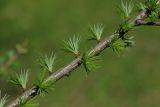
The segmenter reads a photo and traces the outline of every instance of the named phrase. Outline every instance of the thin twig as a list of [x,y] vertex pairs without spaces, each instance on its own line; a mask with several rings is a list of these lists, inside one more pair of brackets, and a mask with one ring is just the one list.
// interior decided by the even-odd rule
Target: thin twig
[[22,41],[22,45],[21,43],[18,47],[16,47],[15,51],[16,51],[14,55],[8,59],[5,63],[1,64],[0,67],[1,68],[4,70],[8,69],[17,59],[19,56],[25,53],[26,53],[27,42],[25,40],[23,43]]

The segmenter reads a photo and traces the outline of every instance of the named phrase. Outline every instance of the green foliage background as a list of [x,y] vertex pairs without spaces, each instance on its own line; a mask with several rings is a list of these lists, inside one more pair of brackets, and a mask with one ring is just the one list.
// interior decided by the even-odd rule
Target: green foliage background
[[[55,52],[58,58],[55,70],[70,62],[75,57],[62,51],[62,41],[71,37],[75,34],[81,34],[81,49],[84,50],[89,49],[95,45],[95,43],[87,41],[88,33],[87,28],[89,24],[103,23],[106,25],[104,35],[105,36],[110,34],[117,28],[120,21],[116,6],[120,4],[120,0],[0,0],[0,49],[1,55],[5,54],[9,49],[13,49],[15,44],[19,43],[26,39],[28,40],[28,53],[20,57],[17,64],[13,65],[7,72],[20,71],[21,68],[29,68],[31,77],[29,86],[30,86],[41,70],[37,64],[37,58],[42,53],[48,53]],[[111,49],[107,49],[102,55],[101,68],[87,77],[84,68],[78,68],[69,78],[65,78],[55,84],[55,90],[51,92],[44,97],[37,97],[33,100],[39,103],[39,107],[159,107],[160,91],[160,51],[159,49],[160,31],[158,27],[145,27],[147,26],[135,29],[129,34],[136,37],[136,45],[130,50],[126,52],[120,57],[116,56]],[[8,75],[4,77],[0,77],[0,87],[4,93],[8,93],[12,99],[13,98],[20,94],[21,90],[12,85],[5,80]],[[135,6],[143,0],[132,0]],[[130,0],[123,0],[128,1]]]

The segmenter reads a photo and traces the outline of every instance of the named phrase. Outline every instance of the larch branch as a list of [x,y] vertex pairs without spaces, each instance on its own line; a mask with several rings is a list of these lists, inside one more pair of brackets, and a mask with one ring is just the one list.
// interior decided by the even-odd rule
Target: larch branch
[[[46,81],[51,80],[57,81],[61,79],[66,76],[67,76],[82,64],[82,56],[80,56],[78,57],[71,62],[65,66],[56,71],[47,78],[46,77]],[[34,86],[33,87],[26,91],[24,93],[14,100],[9,104],[8,103],[7,107],[15,107],[17,106],[20,99],[22,98],[26,100],[28,100],[36,96],[37,94],[37,88],[38,87]],[[108,37],[108,36],[98,43],[90,52],[91,53],[94,55],[98,55],[104,50],[108,47],[109,47],[109,45],[114,37],[114,34],[113,34]],[[138,22],[146,18],[147,17],[146,10],[143,11],[135,18],[133,22],[134,22],[135,26],[145,25],[149,25],[147,24],[140,23]],[[158,0],[158,5],[160,2],[160,0]]]

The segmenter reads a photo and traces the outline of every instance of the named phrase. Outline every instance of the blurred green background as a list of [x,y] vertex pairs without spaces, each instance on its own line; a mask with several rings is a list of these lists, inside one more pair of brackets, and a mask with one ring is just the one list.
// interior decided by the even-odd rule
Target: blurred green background
[[[120,21],[119,15],[117,13],[117,6],[122,1],[118,0],[0,0],[0,55],[2,56],[7,53],[7,50],[14,49],[16,44],[20,43],[24,40],[28,40],[28,53],[18,58],[18,64],[12,66],[7,72],[19,71],[23,68],[29,68],[31,77],[29,87],[30,87],[41,70],[36,62],[40,54],[46,53],[48,54],[52,52],[56,53],[57,57],[57,63],[54,70],[56,70],[69,62],[74,58],[72,55],[68,54],[61,50],[62,46],[62,41],[67,39],[75,34],[81,35],[81,50],[89,49],[95,45],[95,42],[87,42],[88,30],[88,24],[104,23],[106,25],[104,35],[109,35],[117,28]],[[160,29],[157,27],[145,27],[136,28],[128,35],[135,36],[136,44],[133,48],[129,50],[123,55],[119,57],[113,53],[111,49],[107,49],[103,52],[102,57],[101,68],[87,77],[84,68],[81,67],[75,70],[69,78],[65,78],[56,83],[54,91],[49,92],[45,97],[36,97],[32,102],[38,102],[40,107],[159,107],[160,105],[160,40]],[[12,99],[22,92],[21,90],[10,84],[6,79],[9,75],[0,77],[0,88],[4,93],[8,93]],[[132,0],[135,5],[143,0]],[[125,1],[131,1],[129,0],[122,0]]]

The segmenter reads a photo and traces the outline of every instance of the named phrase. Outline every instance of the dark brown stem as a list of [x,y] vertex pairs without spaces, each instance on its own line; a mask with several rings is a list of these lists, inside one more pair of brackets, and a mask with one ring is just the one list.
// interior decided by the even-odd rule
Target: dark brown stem
[[160,22],[147,22],[143,20],[138,20],[137,23],[137,25],[149,25],[160,26]]
[[[82,64],[82,56],[79,56],[76,58],[71,62],[65,66],[56,71],[45,80],[46,81],[52,80],[57,81],[63,78],[64,77],[69,76],[67,75],[72,73],[70,72],[72,72]],[[114,33],[112,36],[111,34],[108,38],[108,36],[99,42],[90,52],[91,53],[94,55],[99,55],[102,51],[108,47],[109,47],[109,45],[113,39],[114,37]],[[15,107],[17,106],[20,99],[21,98],[26,99],[24,100],[28,100],[36,96],[37,94],[37,89],[34,85],[33,87],[26,91],[21,95],[10,103],[7,107]],[[145,11],[143,11],[136,17],[134,21],[133,21],[135,25],[137,25],[137,21],[143,19],[147,17],[146,13],[146,9]]]

